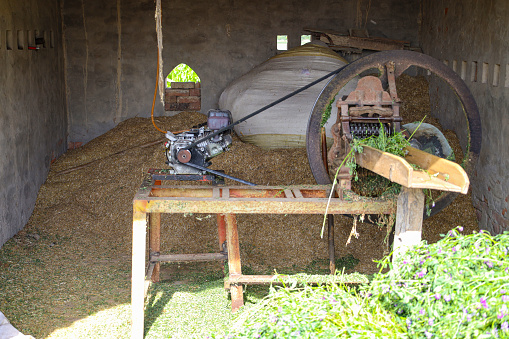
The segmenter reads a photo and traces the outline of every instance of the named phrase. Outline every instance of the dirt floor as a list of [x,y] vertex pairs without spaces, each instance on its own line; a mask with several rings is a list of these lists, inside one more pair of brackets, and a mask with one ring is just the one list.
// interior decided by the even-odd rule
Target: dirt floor
[[[0,264],[3,286],[0,290],[0,308],[20,330],[40,337],[98,310],[130,301],[130,281],[132,200],[148,168],[167,168],[162,143],[164,136],[152,126],[150,119],[132,118],[121,123],[115,128],[78,149],[70,150],[54,163],[45,184],[41,187],[33,214],[28,225],[0,249]],[[328,268],[327,239],[319,239],[323,216],[259,215],[238,215],[242,259],[246,269],[259,272],[276,269],[307,267],[311,265]],[[314,184],[304,149],[286,149],[267,151],[235,139],[231,150],[213,159],[213,169],[221,169],[230,175],[263,185]],[[217,232],[215,215],[165,215],[162,219],[162,250],[166,253],[196,253],[217,251]],[[386,229],[367,224],[357,224],[358,237],[345,247],[345,243],[352,227],[352,219],[338,216],[335,224],[336,258],[356,258],[355,271],[368,274],[378,271],[375,261],[383,257]],[[469,194],[459,197],[441,213],[424,221],[422,238],[434,243],[451,228],[461,224],[468,234],[479,228]],[[403,77],[398,78],[399,95],[404,102],[401,112],[406,122],[418,121],[429,112],[428,89],[424,78]],[[204,114],[185,112],[173,117],[156,117],[156,124],[165,130],[179,131],[205,121]],[[443,131],[460,160],[461,148],[453,131]],[[437,119],[427,118],[426,122],[439,126]],[[157,144],[139,147],[160,140]]]

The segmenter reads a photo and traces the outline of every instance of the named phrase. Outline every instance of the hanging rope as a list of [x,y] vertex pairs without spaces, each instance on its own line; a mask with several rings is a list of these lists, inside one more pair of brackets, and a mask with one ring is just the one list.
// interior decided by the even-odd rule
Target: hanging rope
[[155,14],[156,26],[157,37],[158,51],[158,65],[159,63],[158,72],[158,78],[159,90],[160,100],[164,106],[165,83],[164,82],[165,78],[163,75],[163,61],[162,54],[163,46],[162,25],[161,21],[162,15],[161,4],[161,0],[156,0],[156,10]]
[[156,80],[151,112],[151,118],[153,126],[161,133],[167,133],[158,127],[155,122],[154,117],[154,110],[157,94],[158,86],[161,100],[164,107],[164,79],[162,76],[162,44],[161,7],[161,1],[157,0],[156,3],[155,19],[156,21],[156,28],[158,44],[157,63],[156,74]]

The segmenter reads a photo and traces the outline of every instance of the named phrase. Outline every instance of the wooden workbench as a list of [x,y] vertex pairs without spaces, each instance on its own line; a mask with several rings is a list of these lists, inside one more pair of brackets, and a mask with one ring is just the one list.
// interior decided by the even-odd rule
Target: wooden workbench
[[[396,214],[396,199],[367,199],[351,194],[343,195],[343,199],[333,197],[329,203],[330,186],[310,185],[272,187],[258,186],[253,187],[245,186],[226,187],[212,186],[164,186],[152,175],[143,182],[133,201],[132,281],[132,338],[142,338],[144,331],[144,312],[145,296],[149,280],[159,281],[159,263],[163,261],[175,262],[182,261],[228,260],[229,276],[226,284],[230,287],[233,312],[243,305],[242,284],[266,283],[272,276],[242,275],[236,218],[235,214],[324,214],[328,203],[328,214],[348,214],[352,215],[371,214]],[[177,254],[165,255],[160,253],[160,213],[206,213],[218,215],[218,227],[219,249],[226,240],[226,252],[189,254]],[[148,267],[146,263],[147,226],[149,226],[150,239],[149,244]]]

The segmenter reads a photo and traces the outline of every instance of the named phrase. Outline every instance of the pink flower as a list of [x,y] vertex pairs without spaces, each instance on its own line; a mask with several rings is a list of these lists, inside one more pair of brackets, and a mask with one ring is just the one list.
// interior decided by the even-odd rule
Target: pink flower
[[483,307],[487,309],[490,307],[487,304],[487,298],[483,297],[481,297],[480,300],[480,302],[482,306]]
[[503,319],[507,314],[507,310],[508,310],[506,305],[503,305],[501,308],[500,312],[497,316],[498,319]]
[[506,320],[503,324],[502,322],[501,328],[503,332],[507,332],[509,329],[509,325],[507,321]]

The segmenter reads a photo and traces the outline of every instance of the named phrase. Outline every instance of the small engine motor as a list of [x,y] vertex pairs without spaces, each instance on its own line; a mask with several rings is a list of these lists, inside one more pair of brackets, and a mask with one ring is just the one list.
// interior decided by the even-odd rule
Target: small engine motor
[[189,149],[186,149],[187,146],[218,130],[231,124],[232,120],[231,112],[227,110],[208,110],[207,126],[192,129],[188,131],[175,135],[170,132],[166,133],[167,142],[165,142],[165,151],[167,160],[167,164],[173,168],[175,174],[205,174],[206,168],[211,165],[210,159],[222,153],[228,149],[232,143],[232,137],[229,129],[228,130],[204,141]]

